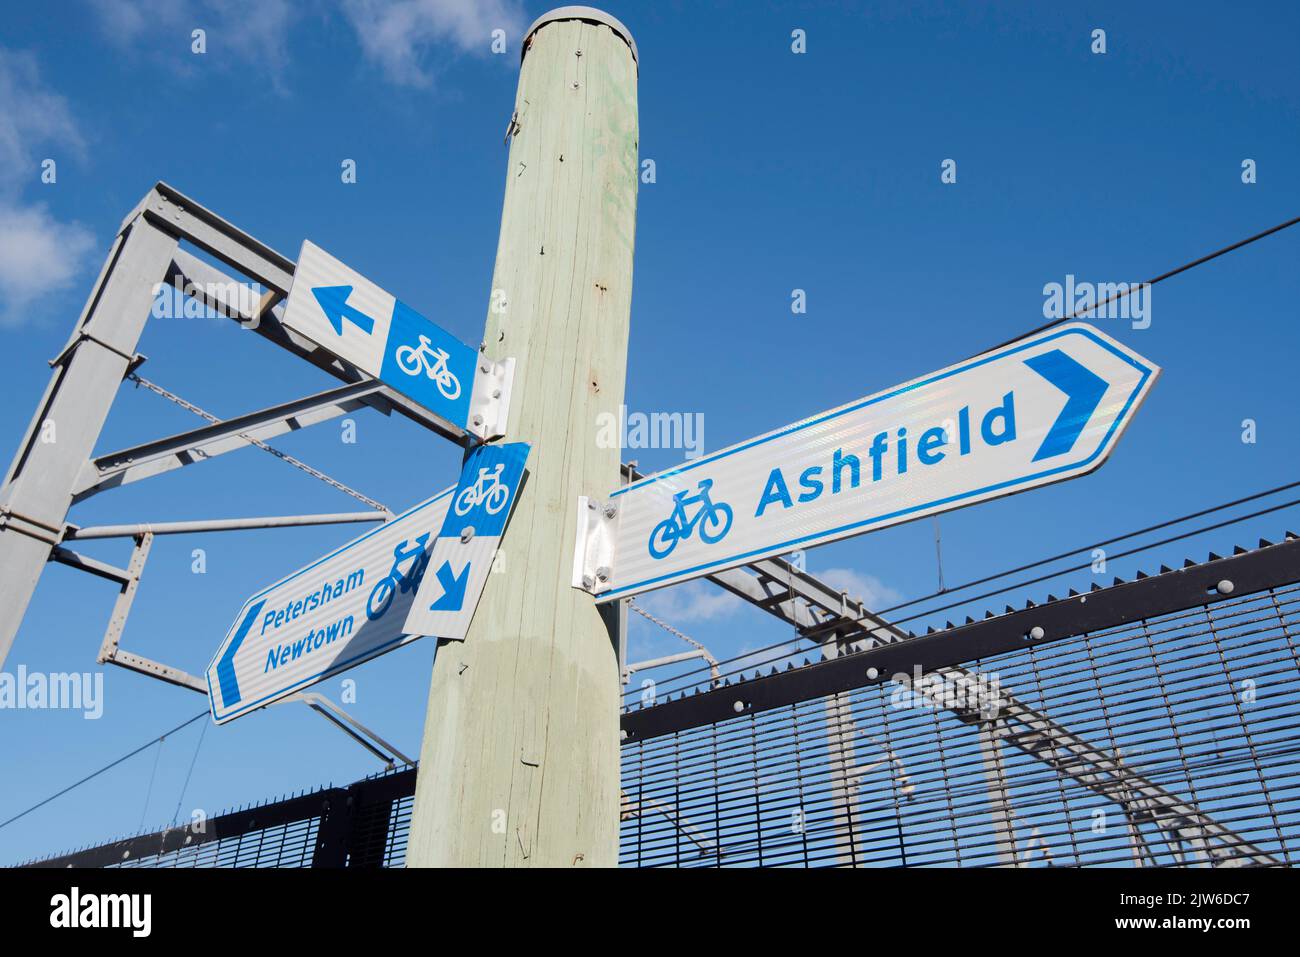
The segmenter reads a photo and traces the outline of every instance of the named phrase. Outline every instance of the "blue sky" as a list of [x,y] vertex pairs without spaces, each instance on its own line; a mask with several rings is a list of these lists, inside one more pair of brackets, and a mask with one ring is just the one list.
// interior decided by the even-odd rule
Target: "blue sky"
[[[1300,205],[1300,69],[1293,48],[1300,12],[1280,2],[1245,11],[1233,4],[617,3],[606,6],[634,32],[640,51],[640,156],[655,160],[657,182],[640,185],[627,402],[630,410],[702,413],[710,451],[945,366],[1042,324],[1046,282],[1141,280],[1296,215]],[[469,342],[477,342],[486,315],[522,29],[549,4],[415,0],[400,3],[185,0],[160,4],[63,1],[9,9],[0,28],[0,366],[9,400],[0,405],[0,451],[16,447],[120,220],[156,180],[165,180],[291,257],[307,237]],[[1290,230],[1155,287],[1150,329],[1097,319],[1101,328],[1165,369],[1112,459],[1090,477],[943,516],[943,572],[949,585],[1295,479],[1294,381],[1300,311],[1300,230]],[[166,825],[176,808],[218,810],[372,772],[378,764],[319,717],[294,704],[207,729],[186,791],[202,722],[0,832],[0,863]],[[122,645],[199,673],[246,596],[353,536],[356,527],[159,538]],[[70,712],[0,712],[0,821],[204,708],[201,696],[110,668],[101,720]],[[141,344],[145,376],[222,416],[329,388],[333,380],[224,320],[153,320]],[[97,497],[71,514],[80,525],[350,509],[359,503],[253,449]],[[356,444],[343,444],[335,421],[273,443],[399,511],[453,482],[460,453],[405,421],[358,415]],[[89,671],[113,602],[113,586],[55,565],[46,572],[5,670]],[[925,520],[809,552],[808,568],[882,606],[935,591],[934,523]],[[358,669],[355,714],[409,754],[418,754],[433,643],[419,642]],[[791,638],[787,629],[703,583],[647,596],[645,606],[726,657]],[[196,426],[191,413],[124,386],[100,442],[102,452]],[[1110,576],[1277,536],[1299,518],[1293,509],[1110,566]],[[633,659],[683,650],[680,641],[635,619]],[[629,450],[645,471],[676,464],[680,450]],[[126,563],[124,543],[83,547],[108,562]],[[191,574],[191,549],[206,549],[207,574]],[[491,30],[507,32],[509,53],[491,54]],[[807,291],[807,314],[791,314],[791,290]],[[190,53],[193,28],[207,30],[207,53]],[[941,162],[956,159],[957,183],[940,183]],[[57,160],[57,183],[40,182],[43,159]],[[1107,53],[1090,52],[1093,29],[1106,29]],[[356,160],[357,183],[340,182],[342,160]],[[807,31],[807,53],[791,53],[793,29]],[[1257,183],[1242,183],[1242,160],[1256,161]],[[1241,441],[1246,418],[1257,422],[1257,442]]]

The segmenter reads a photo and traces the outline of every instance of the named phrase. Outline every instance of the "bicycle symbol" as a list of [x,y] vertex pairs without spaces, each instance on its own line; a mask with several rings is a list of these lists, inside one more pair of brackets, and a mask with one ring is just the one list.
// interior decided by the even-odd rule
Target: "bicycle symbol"
[[[376,584],[367,601],[366,613],[369,620],[377,620],[387,612],[396,594],[411,591],[418,587],[430,559],[426,547],[430,533],[426,532],[410,542],[406,540],[394,548],[394,561],[386,577]],[[406,573],[401,572],[401,566],[408,561],[412,561]]]
[[438,389],[447,400],[455,400],[460,394],[462,385],[446,364],[450,354],[446,351],[433,346],[429,337],[424,335],[419,335],[419,346],[407,345],[397,348],[396,357],[398,365],[405,374],[416,377],[422,371],[436,383]]
[[463,516],[478,504],[483,503],[488,514],[495,515],[504,507],[509,497],[509,487],[500,481],[506,463],[499,463],[491,473],[487,468],[480,468],[476,482],[472,486],[468,486],[459,493],[453,503],[455,514]]
[[[707,544],[715,544],[729,532],[734,517],[732,508],[727,503],[713,503],[709,491],[713,484],[712,478],[699,481],[695,495],[686,489],[673,495],[674,507],[669,517],[655,526],[650,535],[649,550],[654,559],[663,559],[672,552],[680,540],[690,538],[698,524],[700,539]],[[688,520],[686,514],[686,505],[701,504],[694,517]]]

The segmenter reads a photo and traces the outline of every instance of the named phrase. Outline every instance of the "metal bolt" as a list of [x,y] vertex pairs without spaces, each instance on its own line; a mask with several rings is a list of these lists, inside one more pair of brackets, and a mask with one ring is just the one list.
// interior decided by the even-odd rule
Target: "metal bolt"
[[1044,629],[1040,626],[1034,626],[1029,633],[1030,640],[1041,640],[1045,635]]
[[744,703],[738,700],[733,703],[733,712],[740,713],[744,711],[745,707]]
[[867,668],[867,676],[869,680],[873,680],[877,678],[879,674],[878,669],[874,667]]
[[500,398],[502,393],[500,389],[494,389],[492,392],[492,398],[496,399]]
[[596,503],[589,499],[588,502],[588,508],[592,510],[596,509]]
[[471,526],[467,526],[461,530],[461,543],[467,543],[475,536],[475,529]]
[[606,566],[597,567],[596,574],[597,579],[602,582],[607,582],[610,576],[611,572],[610,568]]
[[582,580],[584,588],[591,590],[594,586],[594,579],[589,575],[583,575]]
[[481,427],[483,423],[483,419],[481,415],[475,415],[473,418],[473,424],[477,427]]
[[1227,595],[1234,591],[1235,587],[1234,583],[1230,580],[1225,579],[1218,582],[1216,589],[1220,594]]
[[480,365],[480,369],[483,373],[487,373],[491,372],[491,365],[487,362],[485,362]]
[[626,740],[628,736],[628,732],[624,729],[620,729],[620,740]]
[[617,508],[611,505],[607,505],[604,510],[604,515],[606,519],[613,519],[617,514]]

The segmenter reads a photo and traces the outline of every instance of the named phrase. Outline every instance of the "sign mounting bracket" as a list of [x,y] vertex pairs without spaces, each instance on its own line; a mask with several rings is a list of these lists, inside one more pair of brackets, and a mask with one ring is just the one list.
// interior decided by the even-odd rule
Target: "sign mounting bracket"
[[616,505],[586,496],[580,496],[577,501],[575,552],[571,581],[573,587],[597,595],[609,589],[616,557],[616,547],[619,511]]

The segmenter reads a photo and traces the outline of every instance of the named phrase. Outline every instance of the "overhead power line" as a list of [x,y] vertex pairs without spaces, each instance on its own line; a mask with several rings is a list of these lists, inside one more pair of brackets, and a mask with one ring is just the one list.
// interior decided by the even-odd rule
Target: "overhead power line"
[[1296,217],[1165,272],[1143,283],[1132,284],[1126,289],[1108,297],[1084,310],[1077,311],[1057,319],[1052,320],[1000,344],[993,348],[998,349],[1068,321],[1087,316],[1104,306],[1129,296],[1139,288],[1151,286],[1285,229],[1300,223],[1300,217]]

